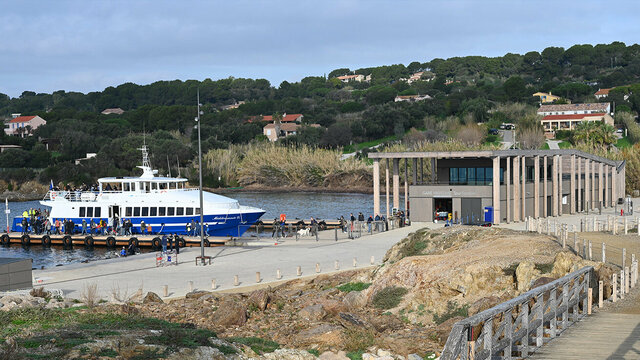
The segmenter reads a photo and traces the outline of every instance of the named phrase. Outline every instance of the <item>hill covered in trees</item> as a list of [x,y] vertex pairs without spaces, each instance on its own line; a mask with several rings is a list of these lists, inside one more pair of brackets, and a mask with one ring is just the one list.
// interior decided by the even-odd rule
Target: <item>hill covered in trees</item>
[[[615,101],[618,108],[634,113],[640,112],[640,92],[630,85],[640,82],[640,46],[615,42],[610,44],[572,46],[568,49],[550,47],[540,52],[532,51],[523,55],[510,53],[500,57],[469,56],[357,69],[335,69],[326,76],[310,76],[293,83],[285,81],[276,86],[263,79],[242,79],[230,78],[218,80],[159,81],[148,85],[124,84],[87,94],[62,91],[42,95],[26,90],[16,99],[0,93],[0,116],[7,118],[13,113],[40,116],[49,122],[24,139],[3,135],[0,143],[22,145],[22,149],[6,151],[0,155],[0,164],[5,180],[21,180],[36,176],[43,182],[89,182],[100,176],[131,174],[140,157],[136,149],[143,141],[143,129],[151,147],[153,166],[166,173],[167,165],[187,167],[194,157],[195,93],[199,89],[204,112],[202,129],[203,151],[228,148],[232,144],[243,144],[264,140],[261,122],[246,122],[251,117],[281,113],[302,113],[305,123],[318,123],[321,128],[303,127],[298,134],[281,140],[288,145],[306,145],[333,148],[394,135],[399,139],[411,129],[428,129],[426,138],[436,139],[457,126],[471,123],[513,121],[513,114],[498,110],[513,102],[537,105],[538,99],[530,95],[538,91],[552,92],[574,102],[597,101],[592,94],[600,88],[621,87],[610,93],[608,101]],[[350,74],[372,75],[370,82],[342,82],[336,77]],[[396,95],[429,95],[429,99],[413,102],[394,102]],[[59,139],[62,145],[56,150],[48,152],[38,139]],[[89,151],[99,153],[96,158],[74,165],[73,159],[84,157]],[[101,110],[117,107],[126,111],[121,115],[102,115]],[[417,72],[425,72],[420,80],[409,83],[405,80]],[[225,105],[238,104],[237,108],[224,110]]]

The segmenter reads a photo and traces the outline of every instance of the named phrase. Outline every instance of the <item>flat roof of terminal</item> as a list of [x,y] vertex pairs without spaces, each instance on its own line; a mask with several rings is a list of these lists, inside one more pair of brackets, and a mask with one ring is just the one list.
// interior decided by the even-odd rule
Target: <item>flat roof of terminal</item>
[[599,156],[573,149],[545,150],[529,150],[511,149],[509,150],[480,150],[458,151],[413,152],[381,152],[369,153],[368,157],[372,159],[385,159],[408,158],[437,158],[441,159],[448,158],[484,158],[503,157],[524,156],[528,157],[541,156],[548,156],[561,155],[566,156],[575,155],[579,157],[603,163],[609,165],[619,167],[625,162],[612,160]]

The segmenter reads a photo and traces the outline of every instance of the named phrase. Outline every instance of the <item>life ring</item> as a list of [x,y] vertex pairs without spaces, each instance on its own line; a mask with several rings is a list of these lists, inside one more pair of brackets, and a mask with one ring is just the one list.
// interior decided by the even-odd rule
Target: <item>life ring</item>
[[41,240],[43,246],[47,246],[45,247],[51,246],[51,239],[49,235],[44,235]]
[[57,192],[53,191],[51,192],[50,193],[50,198],[51,200],[55,200],[56,196],[57,196]]
[[106,238],[106,246],[109,248],[114,248],[116,245],[116,239],[114,237],[110,236]]
[[66,247],[71,247],[73,243],[71,236],[67,235],[65,235],[62,240],[63,245]]
[[210,247],[210,243],[208,239],[204,239],[204,246],[206,247]]
[[5,246],[9,246],[10,244],[10,236],[9,238],[8,234],[3,234],[0,238],[1,243]]
[[186,242],[183,238],[179,238],[177,241],[177,242],[179,246],[179,247],[184,248],[186,246]]
[[138,239],[135,237],[131,237],[133,238],[130,238],[128,243],[130,247],[133,243],[135,248],[136,246],[136,249],[139,245]]
[[25,234],[26,235],[22,235],[21,240],[21,244],[24,246],[29,246],[30,244],[30,236]]
[[93,247],[94,245],[94,240],[92,236],[86,236],[84,240],[84,245],[87,247]]
[[152,249],[154,250],[158,250],[160,248],[161,244],[161,239],[158,237],[154,237],[152,241]]

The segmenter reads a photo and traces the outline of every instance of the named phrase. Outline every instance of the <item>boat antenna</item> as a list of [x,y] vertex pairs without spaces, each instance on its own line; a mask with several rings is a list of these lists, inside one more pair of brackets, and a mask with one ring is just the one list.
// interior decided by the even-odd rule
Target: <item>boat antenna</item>
[[170,164],[168,155],[167,153],[167,157],[168,171],[168,176],[171,177],[171,175]]
[[180,170],[179,158],[176,154],[176,156],[178,167],[178,177],[181,177]]

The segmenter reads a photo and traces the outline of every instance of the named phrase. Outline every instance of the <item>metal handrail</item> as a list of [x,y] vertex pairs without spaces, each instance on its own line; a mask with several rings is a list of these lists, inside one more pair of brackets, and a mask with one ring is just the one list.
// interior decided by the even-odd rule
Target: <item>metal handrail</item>
[[148,191],[123,191],[119,190],[115,191],[70,191],[62,190],[58,191],[54,190],[49,190],[44,196],[43,200],[54,200],[58,198],[63,198],[69,201],[75,202],[78,201],[96,201],[98,196],[102,194],[117,194],[140,193],[159,193],[171,191],[171,192],[178,191],[198,191],[198,188],[183,188],[179,189],[155,189]]
[[[454,324],[441,355],[440,360],[451,360],[511,358],[512,352],[519,352],[521,357],[525,357],[543,344],[544,333],[548,333],[552,339],[587,314],[588,289],[594,268],[590,265],[545,285],[533,289],[517,297]],[[477,336],[472,331],[478,327],[482,327]],[[580,313],[579,305],[582,300],[582,313]],[[535,344],[531,344],[531,338],[535,339]],[[513,314],[517,312],[517,316],[514,321]],[[569,320],[570,310],[572,316]]]

